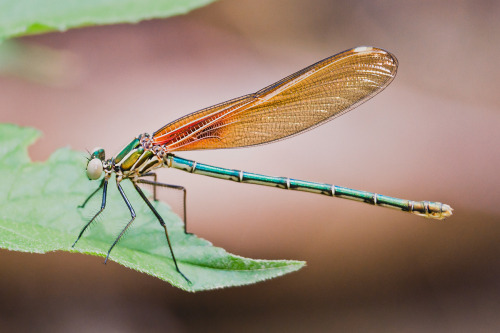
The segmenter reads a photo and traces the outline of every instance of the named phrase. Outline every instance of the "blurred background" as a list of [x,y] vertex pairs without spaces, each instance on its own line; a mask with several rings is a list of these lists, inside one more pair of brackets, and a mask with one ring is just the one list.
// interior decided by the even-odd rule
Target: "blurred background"
[[[408,214],[339,199],[223,181],[166,169],[159,172],[161,181],[187,186],[190,231],[233,253],[253,258],[306,260],[309,265],[298,272],[251,286],[191,294],[177,289],[164,282],[113,263],[104,266],[100,257],[63,253],[40,255],[0,251],[0,331],[79,332],[156,332],[236,331],[301,332],[349,331],[416,332],[498,331],[500,327],[500,247],[499,162],[500,122],[499,65],[500,1],[304,1],[224,0],[182,16],[127,25],[95,27],[23,38],[24,51],[4,70],[0,79],[0,121],[39,128],[45,135],[29,149],[33,160],[45,161],[56,148],[68,146],[81,151],[102,145],[112,155],[137,134],[153,131],[186,113],[255,91],[321,59],[355,46],[370,45],[386,49],[397,55],[400,65],[396,80],[379,96],[339,119],[297,137],[257,148],[185,153],[179,155],[215,165],[261,173],[335,184],[409,199],[441,201],[454,207],[454,215],[446,221],[431,221]],[[161,191],[162,198],[180,210],[180,197]]]

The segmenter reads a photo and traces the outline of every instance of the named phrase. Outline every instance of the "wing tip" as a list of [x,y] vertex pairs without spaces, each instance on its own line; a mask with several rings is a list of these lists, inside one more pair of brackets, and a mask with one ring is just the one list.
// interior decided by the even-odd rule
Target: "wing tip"
[[371,46],[359,46],[352,49],[351,52],[356,53],[364,53],[366,52],[371,53],[375,52],[378,53],[382,53],[386,55],[387,55],[387,57],[391,59],[394,64],[395,70],[397,70],[399,64],[398,60],[394,54],[384,49]]
[[356,53],[359,52],[370,52],[376,49],[378,49],[371,46],[360,46],[352,49],[352,51]]

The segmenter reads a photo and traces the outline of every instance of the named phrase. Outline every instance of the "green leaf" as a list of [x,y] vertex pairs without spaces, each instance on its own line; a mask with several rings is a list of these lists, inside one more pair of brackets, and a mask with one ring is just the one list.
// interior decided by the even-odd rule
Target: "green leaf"
[[[66,148],[55,151],[46,163],[31,163],[26,148],[39,137],[39,132],[31,128],[24,128],[8,124],[0,124],[0,230],[0,247],[10,250],[41,253],[60,250],[90,254],[104,257],[113,241],[130,219],[130,214],[116,187],[110,182],[106,208],[102,215],[82,237],[75,248],[71,247],[81,229],[100,208],[100,194],[90,201],[83,210],[77,208],[98,185],[99,181],[89,181],[85,175],[86,155]],[[154,216],[138,195],[129,181],[122,181],[123,187],[137,214],[137,218],[126,235],[111,252],[111,260],[130,268],[155,276],[187,291],[195,291],[249,284],[279,276],[301,269],[305,263],[300,261],[278,260],[253,260],[230,254],[221,248],[213,247],[211,243],[195,236],[185,234],[182,220],[160,201],[152,203],[165,220],[180,269],[193,283],[188,284],[174,267],[163,230]]]
[[71,28],[94,25],[121,23],[136,23],[142,20],[167,17],[186,13],[196,8],[209,4],[216,0],[83,0],[5,0],[0,2],[0,40],[4,38],[33,34],[57,30],[64,31]]

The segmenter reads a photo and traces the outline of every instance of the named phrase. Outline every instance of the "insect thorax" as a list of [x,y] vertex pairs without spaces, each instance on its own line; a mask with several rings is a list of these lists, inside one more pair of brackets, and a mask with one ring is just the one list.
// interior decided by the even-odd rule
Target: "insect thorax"
[[114,169],[117,173],[122,173],[123,178],[132,178],[143,175],[163,165],[164,158],[167,153],[166,147],[159,145],[153,145],[152,141],[149,134],[145,133],[135,138],[118,153],[113,161]]

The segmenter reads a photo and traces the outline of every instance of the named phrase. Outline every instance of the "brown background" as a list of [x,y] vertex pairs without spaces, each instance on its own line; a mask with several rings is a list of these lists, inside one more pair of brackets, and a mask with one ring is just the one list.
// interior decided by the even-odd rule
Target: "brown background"
[[[103,266],[101,258],[65,253],[38,255],[0,251],[0,331],[31,330],[57,332],[214,331],[229,332],[276,331],[299,332],[350,331],[417,332],[497,331],[500,327],[500,238],[499,171],[499,27],[500,3],[496,1],[285,1],[225,0],[180,17],[137,24],[87,28],[26,38],[26,42],[60,51],[54,58],[34,57],[32,70],[23,66],[30,80],[6,75],[0,79],[0,121],[40,128],[45,135],[29,150],[35,160],[45,160],[57,147],[68,146],[81,151],[99,145],[114,154],[136,134],[152,131],[186,113],[257,90],[320,59],[354,46],[373,45],[392,51],[401,62],[397,78],[387,90],[357,110],[315,130],[289,140],[257,148],[181,154],[201,162],[262,173],[330,183],[414,199],[443,201],[455,207],[455,216],[444,222],[435,222],[390,210],[338,199],[232,183],[170,170],[160,172],[161,180],[187,186],[190,230],[233,253],[255,258],[307,260],[309,266],[296,273],[257,285],[193,294],[180,291],[159,280],[113,264]],[[161,193],[178,208],[178,197]]]

